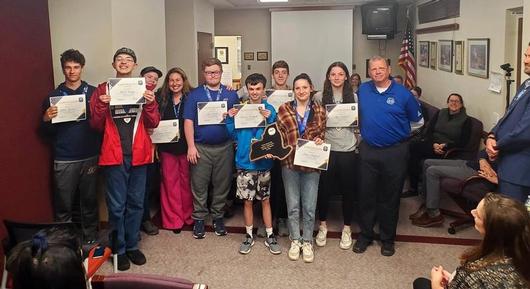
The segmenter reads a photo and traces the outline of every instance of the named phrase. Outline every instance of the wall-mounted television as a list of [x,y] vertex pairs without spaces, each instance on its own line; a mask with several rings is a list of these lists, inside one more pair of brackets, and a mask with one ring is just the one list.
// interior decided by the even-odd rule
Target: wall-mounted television
[[376,2],[365,4],[361,6],[362,18],[362,33],[366,35],[368,39],[393,39],[395,32],[396,34],[398,5],[395,1],[387,1],[385,2]]

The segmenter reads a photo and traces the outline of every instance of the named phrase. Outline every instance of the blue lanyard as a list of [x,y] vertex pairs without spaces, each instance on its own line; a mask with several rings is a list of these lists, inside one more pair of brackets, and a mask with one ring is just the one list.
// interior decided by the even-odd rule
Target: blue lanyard
[[[204,86],[203,84],[203,87],[210,102],[211,100],[212,102],[212,97],[210,91],[205,84]],[[216,96],[215,101],[218,101],[222,93],[223,88],[221,87],[223,86],[221,86]]]
[[310,109],[308,109],[309,103],[306,106],[304,114],[303,118],[302,116],[301,118],[296,109],[297,104],[295,99],[295,101],[293,103],[293,107],[296,117],[298,128],[299,136],[301,137],[305,131],[307,124]]
[[[85,96],[85,98],[88,91],[88,85],[84,85],[83,89],[83,93]],[[61,90],[61,91],[63,95],[64,96],[68,96],[69,94],[65,91]]]
[[[176,119],[179,119],[179,114],[182,102],[182,98],[181,96],[181,100],[178,105],[173,104],[173,108],[175,115]],[[175,108],[176,107],[178,108]]]

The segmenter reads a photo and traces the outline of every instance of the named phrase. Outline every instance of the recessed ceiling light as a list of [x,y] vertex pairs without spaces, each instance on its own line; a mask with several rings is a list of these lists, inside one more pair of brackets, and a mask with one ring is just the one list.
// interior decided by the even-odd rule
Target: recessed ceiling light
[[258,0],[258,2],[264,3],[279,2],[288,2],[288,0]]

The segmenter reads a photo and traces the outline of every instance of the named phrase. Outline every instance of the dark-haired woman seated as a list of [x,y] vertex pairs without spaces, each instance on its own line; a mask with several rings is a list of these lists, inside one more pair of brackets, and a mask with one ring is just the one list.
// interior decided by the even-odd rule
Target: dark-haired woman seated
[[429,127],[427,128],[421,141],[410,143],[410,157],[408,169],[410,180],[410,190],[404,195],[409,196],[417,195],[419,178],[421,173],[421,162],[425,159],[438,159],[443,158],[447,151],[454,148],[461,148],[465,146],[469,139],[471,131],[471,121],[466,112],[462,96],[456,93],[451,93],[447,99],[447,108],[443,108],[433,117],[429,123]]
[[413,284],[413,289],[423,289],[430,288],[434,289],[487,288],[504,288],[517,289],[530,288],[530,263],[527,259],[530,255],[530,216],[523,204],[513,199],[489,192],[472,212],[474,217],[476,230],[482,235],[483,239],[480,245],[464,253],[461,257],[461,264],[452,275],[441,266],[434,266],[431,271],[431,280],[424,278],[417,278]]

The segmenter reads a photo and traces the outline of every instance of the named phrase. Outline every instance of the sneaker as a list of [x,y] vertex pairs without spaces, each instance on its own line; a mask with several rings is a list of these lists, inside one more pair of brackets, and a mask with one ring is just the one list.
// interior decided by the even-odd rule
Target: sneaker
[[275,255],[280,254],[281,254],[281,248],[277,241],[276,237],[274,235],[268,236],[264,242],[264,243],[266,247],[268,247],[270,252]]
[[371,243],[372,242],[360,241],[362,240],[357,240],[353,246],[352,251],[353,249],[353,252],[360,254],[365,252],[367,248]]
[[393,243],[382,243],[381,250],[381,255],[386,256],[391,256],[395,254],[395,248]]
[[444,218],[442,214],[438,214],[438,215],[434,217],[430,217],[428,213],[426,212],[418,218],[412,220],[412,224],[417,226],[424,227],[430,227],[443,225],[444,221]]
[[225,227],[223,218],[221,217],[222,218],[218,218],[213,221],[213,225],[215,233],[218,236],[223,236],[227,235],[227,232]]
[[302,251],[303,261],[307,263],[312,263],[314,259],[314,253],[312,244],[308,242],[304,242],[304,243],[302,246]]
[[295,240],[291,242],[290,250],[289,248],[288,255],[289,259],[294,261],[298,260],[300,256],[300,252],[302,245],[299,240]]
[[155,235],[159,234],[159,229],[156,225],[155,226],[151,220],[147,220],[143,222],[142,223],[141,228],[146,234],[151,235]]
[[130,267],[130,263],[129,259],[126,254],[119,254],[117,257],[117,267],[119,271],[125,271],[129,269]]
[[287,225],[287,220],[284,218],[279,218],[278,221],[278,226],[277,224],[278,230],[278,235],[282,237],[290,236],[289,235],[289,231]]
[[317,235],[315,239],[316,243],[317,246],[322,247],[326,245],[327,241],[326,237],[327,235],[327,228],[321,225],[320,227],[319,225],[319,230]]
[[138,265],[144,265],[146,262],[146,258],[144,254],[139,250],[137,249],[138,250],[127,251],[126,254],[129,259],[133,264]]
[[262,225],[260,225],[257,230],[256,235],[261,238],[265,238],[267,235],[265,227]]
[[342,231],[341,239],[339,245],[340,248],[344,250],[349,250],[352,245],[351,229],[349,228],[344,228]]
[[414,214],[409,215],[409,219],[411,220],[416,219],[422,216],[426,211],[427,210],[425,204],[422,204]]
[[247,254],[250,253],[251,250],[253,245],[254,245],[254,241],[252,237],[248,234],[246,234],[246,238],[245,239],[240,246],[239,253],[243,254]]
[[203,239],[205,236],[205,227],[204,220],[195,220],[193,230],[193,237],[196,239]]

